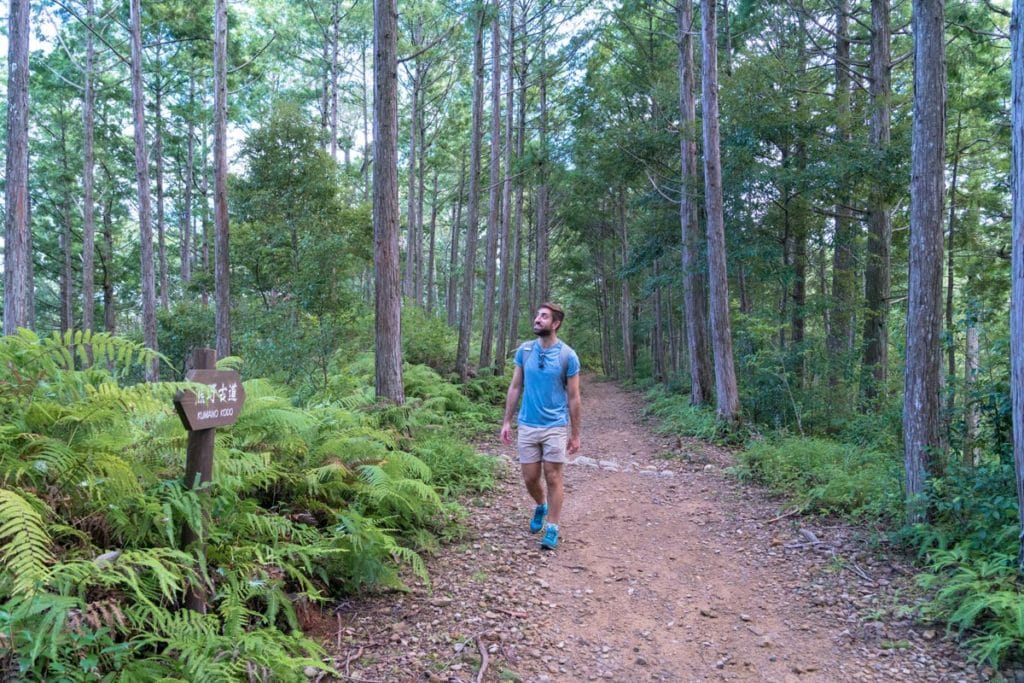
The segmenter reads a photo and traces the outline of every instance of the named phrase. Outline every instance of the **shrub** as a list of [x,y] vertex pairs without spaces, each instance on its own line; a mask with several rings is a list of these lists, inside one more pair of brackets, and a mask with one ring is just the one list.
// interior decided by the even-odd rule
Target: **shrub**
[[899,461],[888,454],[826,440],[790,437],[777,441],[756,441],[739,453],[736,473],[765,484],[774,491],[785,494],[803,509],[879,519],[897,519],[902,508],[901,470]]

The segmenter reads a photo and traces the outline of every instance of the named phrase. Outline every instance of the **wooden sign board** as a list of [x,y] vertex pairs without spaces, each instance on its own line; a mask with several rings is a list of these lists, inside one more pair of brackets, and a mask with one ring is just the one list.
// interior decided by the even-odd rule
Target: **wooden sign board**
[[208,390],[198,393],[191,391],[180,391],[174,399],[175,407],[186,429],[195,431],[227,426],[235,423],[240,415],[245,399],[245,392],[238,372],[230,370],[194,369],[187,373],[186,380],[206,385]]

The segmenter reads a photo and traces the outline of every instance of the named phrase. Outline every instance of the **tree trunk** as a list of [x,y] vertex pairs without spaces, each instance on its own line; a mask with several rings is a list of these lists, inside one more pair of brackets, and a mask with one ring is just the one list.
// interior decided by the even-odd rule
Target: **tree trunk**
[[679,0],[677,7],[678,68],[680,83],[679,104],[681,116],[681,155],[682,187],[680,207],[684,306],[691,384],[690,399],[691,405],[700,406],[707,404],[712,399],[712,373],[707,336],[708,325],[707,314],[706,279],[701,260],[702,239],[699,221],[699,201],[698,197],[699,179],[697,161],[695,96],[695,71],[692,42],[693,19],[692,0]]
[[215,303],[216,350],[219,358],[231,356],[230,283],[229,223],[227,185],[228,166],[227,161],[227,39],[228,29],[227,0],[215,0],[213,65],[214,69],[214,203],[215,241]]
[[[1020,25],[1024,19],[1024,0],[1013,0],[1010,31],[1011,53],[1011,131],[1012,257],[1010,333],[1011,373],[1011,387],[1014,457],[1020,526],[1024,537],[1024,28]],[[1018,570],[1024,572],[1024,543],[1022,543],[1018,559]]]
[[972,315],[968,320],[966,332],[964,397],[965,408],[963,450],[963,460],[966,465],[971,466],[978,464],[981,452],[977,444],[980,419],[977,403],[973,398],[974,391],[980,366],[980,351],[978,322]]
[[[829,384],[835,388],[843,377],[852,343],[855,281],[856,277],[854,246],[856,236],[854,230],[850,193],[846,182],[841,182],[836,196],[831,307],[829,311],[829,332],[825,343],[829,358]],[[835,98],[837,119],[836,142],[841,147],[849,146],[850,138],[850,42],[848,30],[849,16],[849,0],[840,0],[836,13],[835,80],[836,89]]]
[[[94,329],[95,291],[94,277],[95,245],[95,210],[94,187],[95,166],[94,149],[94,137],[95,91],[93,85],[95,62],[95,53],[92,33],[86,31],[86,53],[84,69],[83,120],[83,216],[82,287],[82,330],[90,330]],[[86,20],[89,25],[94,25],[95,11],[95,0],[86,0]]]
[[436,241],[436,231],[439,195],[438,194],[438,171],[435,166],[433,177],[433,182],[429,237],[429,246],[427,270],[427,281],[426,308],[427,312],[432,314],[435,306],[436,294],[436,267],[435,263]]
[[482,42],[483,38],[484,8],[478,4],[472,11],[476,14],[475,25],[473,63],[473,92],[470,141],[470,163],[467,234],[460,308],[460,320],[456,362],[456,370],[464,383],[469,377],[469,349],[472,332],[473,303],[475,283],[477,236],[479,225],[479,186],[481,143],[481,126],[483,114],[483,91],[484,71]]
[[29,169],[28,136],[29,17],[30,9],[28,0],[10,0],[8,22],[7,147],[5,190],[6,224],[5,228],[4,295],[3,334],[14,335],[19,328],[29,328],[31,324],[32,281],[30,267],[32,257],[29,218],[28,174]]
[[186,136],[186,165],[184,170],[183,211],[181,234],[181,276],[183,289],[187,287],[191,279],[191,255],[193,231],[193,221],[192,212],[194,176],[194,120],[192,115],[195,105],[195,81],[194,76],[190,74],[189,81],[189,113],[187,117]]
[[[865,305],[863,366],[861,384],[863,397],[868,403],[877,406],[876,398],[885,391],[888,372],[888,323],[890,288],[890,248],[892,232],[887,194],[882,182],[876,179],[869,189],[867,255],[865,267]],[[891,109],[890,7],[889,0],[871,0],[872,26],[870,57],[871,66],[870,97],[871,101],[870,142],[880,165],[890,143]]]
[[629,261],[628,227],[626,217],[626,203],[625,192],[620,189],[617,198],[617,209],[619,228],[621,266],[623,274],[621,284],[621,328],[624,364],[623,368],[626,379],[632,379],[635,371],[635,359],[631,318],[633,305],[629,279],[626,273]]
[[914,41],[914,98],[912,140],[912,163],[908,294],[905,391],[903,416],[908,516],[911,522],[922,521],[926,517],[920,499],[935,453],[942,450],[941,419],[942,353],[942,280],[945,108],[945,52],[943,26],[943,0],[914,0],[912,22]]
[[458,306],[457,302],[458,292],[458,248],[460,237],[461,215],[465,181],[465,161],[463,160],[460,166],[458,188],[453,207],[453,216],[451,228],[450,254],[446,298],[446,306],[447,322],[449,326],[454,328],[458,322]]
[[206,163],[208,156],[208,139],[204,131],[203,160],[203,170],[201,186],[201,222],[203,242],[201,253],[201,263],[204,276],[204,282],[201,300],[203,306],[208,306],[209,300],[208,282],[210,273],[210,255],[211,229],[209,211],[209,169]]
[[153,155],[155,164],[157,248],[159,273],[159,294],[160,306],[165,310],[169,308],[169,281],[166,245],[164,200],[163,115],[162,109],[163,89],[163,83],[159,73],[162,66],[160,59],[160,49],[158,44],[156,55],[157,71],[154,81],[154,100],[155,131]]
[[508,348],[511,287],[511,276],[512,266],[510,259],[512,251],[510,243],[512,210],[511,205],[513,126],[514,85],[515,15],[514,3],[509,2],[509,33],[507,55],[504,150],[503,164],[505,173],[502,185],[500,229],[500,262],[498,328],[496,341],[495,368],[498,375],[503,372]]
[[[653,329],[651,333],[651,342],[652,362],[655,382],[663,383],[667,380],[664,344],[664,332],[661,285],[655,284],[651,303],[653,311]],[[655,259],[653,265],[653,275],[655,282],[659,281],[660,272],[659,259]]]
[[60,279],[60,328],[62,333],[74,329],[73,310],[73,284],[74,278],[72,256],[73,247],[72,242],[72,214],[73,210],[71,200],[67,196],[64,200],[62,230],[59,239],[62,256],[62,263]]
[[332,5],[331,37],[330,74],[330,153],[333,160],[337,163],[338,139],[338,108],[339,100],[338,95],[340,74],[339,68],[340,17],[338,0],[333,0]]
[[549,296],[549,255],[548,179],[549,172],[547,80],[546,39],[547,22],[546,17],[547,2],[543,2],[541,6],[539,100],[540,109],[538,122],[539,132],[540,162],[535,200],[536,204],[536,250],[535,261],[536,265],[535,292],[531,308],[534,312]]
[[947,445],[951,434],[956,395],[955,388],[956,366],[954,312],[954,268],[955,262],[953,249],[956,231],[957,192],[961,157],[962,113],[958,113],[958,117],[954,141],[953,160],[949,193],[947,259],[946,276],[945,327],[947,362],[947,372],[946,403],[943,416],[945,438]]
[[[518,334],[522,287],[522,269],[524,198],[524,184],[520,178],[516,183],[514,225],[512,229],[514,274],[512,274],[509,329],[509,349],[518,347]],[[519,95],[517,104],[516,141],[516,159],[523,159],[525,146],[527,93],[527,45],[525,25],[526,19],[524,12],[522,19],[524,27],[519,59],[520,71],[518,87]],[[512,51],[510,47],[509,57],[511,62]],[[509,88],[513,87],[510,79]],[[507,168],[512,169],[510,164]]]
[[701,0],[703,57],[702,76],[704,163],[709,275],[710,311],[716,387],[716,411],[719,418],[732,426],[740,421],[740,408],[733,356],[726,258],[719,138],[717,58],[715,0]]
[[[156,302],[156,290],[153,253],[148,157],[145,135],[145,107],[142,77],[142,63],[143,59],[141,33],[140,0],[131,0],[131,68],[132,102],[134,123],[135,161],[138,193],[139,215],[143,334],[145,345],[157,351]],[[159,363],[154,360],[146,369],[146,380],[152,382],[159,381]]]
[[401,297],[399,267],[399,224],[397,150],[397,84],[397,9],[395,0],[374,0],[374,159],[373,186],[374,259],[376,272],[375,375],[377,397],[404,404],[401,343]]
[[424,234],[425,178],[425,173],[428,150],[423,109],[421,106],[418,118],[419,138],[419,161],[417,169],[417,178],[416,239],[414,243],[415,260],[414,265],[413,296],[417,306],[423,307],[424,303]]
[[492,19],[491,40],[491,121],[489,191],[487,226],[484,303],[480,358],[480,369],[486,368],[492,365],[492,354],[495,318],[495,304],[498,257],[497,251],[501,206],[501,186],[500,182],[501,164],[501,38],[499,13],[495,12]]
[[102,288],[103,289],[104,330],[113,335],[117,330],[116,307],[114,285],[115,277],[113,259],[113,222],[112,217],[114,200],[112,196],[108,196],[104,204],[102,219],[102,234],[103,240],[101,248],[101,258],[103,270]]
[[[415,245],[417,239],[416,230],[417,221],[416,216],[416,170],[418,146],[418,127],[417,122],[420,94],[419,71],[418,66],[413,74],[412,83],[410,123],[410,133],[407,204],[407,218],[406,243],[403,285],[403,295],[410,299],[414,297]],[[417,44],[414,39],[413,46]]]

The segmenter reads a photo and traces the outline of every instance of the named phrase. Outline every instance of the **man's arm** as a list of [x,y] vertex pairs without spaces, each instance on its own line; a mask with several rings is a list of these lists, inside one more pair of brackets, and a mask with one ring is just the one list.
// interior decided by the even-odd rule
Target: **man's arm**
[[504,417],[500,435],[502,442],[509,446],[512,443],[511,434],[511,422],[514,414],[517,408],[522,391],[523,370],[518,364],[514,368],[513,375],[507,393],[506,403]]
[[569,377],[567,383],[568,403],[571,425],[570,437],[567,446],[567,450],[569,454],[574,454],[580,449],[581,410],[580,383],[580,373],[577,374]]

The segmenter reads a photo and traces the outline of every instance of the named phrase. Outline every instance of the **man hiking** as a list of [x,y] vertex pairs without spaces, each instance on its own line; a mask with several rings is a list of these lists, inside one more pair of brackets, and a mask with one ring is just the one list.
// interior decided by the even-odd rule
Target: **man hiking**
[[[512,443],[512,417],[521,396],[523,401],[518,413],[518,429],[517,448],[524,482],[536,505],[529,530],[534,533],[544,530],[540,544],[543,548],[554,549],[558,546],[560,514],[564,498],[563,468],[568,456],[575,454],[580,447],[581,405],[579,379],[580,364],[576,353],[556,336],[564,319],[564,310],[556,304],[542,303],[538,309],[532,325],[536,340],[522,344],[516,351],[514,372],[508,391],[503,423],[500,436],[506,446]],[[546,495],[541,479],[542,472],[546,487]]]

